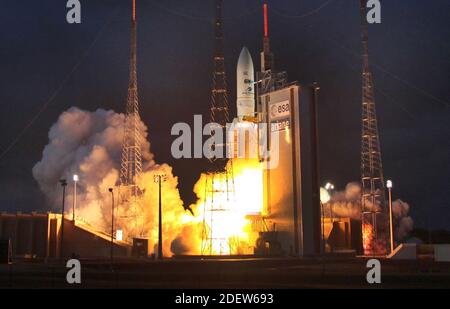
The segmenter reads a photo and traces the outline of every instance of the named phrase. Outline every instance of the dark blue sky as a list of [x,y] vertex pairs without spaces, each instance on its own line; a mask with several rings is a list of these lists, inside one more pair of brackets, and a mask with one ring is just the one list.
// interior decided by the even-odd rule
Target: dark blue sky
[[[0,0],[0,150],[1,154],[19,136],[17,143],[0,158],[0,211],[47,209],[31,173],[31,167],[40,159],[43,148],[48,143],[47,132],[61,112],[74,105],[84,109],[93,110],[99,107],[123,112],[128,82],[129,30],[129,0],[82,0],[82,25],[68,25],[65,20],[66,10],[64,0],[18,1]],[[399,0],[382,2],[382,24],[370,26],[370,58],[374,76],[385,176],[394,180],[395,186],[394,196],[410,203],[414,220],[419,227],[450,228],[450,142],[450,2],[446,0]],[[359,23],[359,0],[278,0],[270,2],[270,33],[277,67],[287,71],[291,80],[298,80],[303,83],[318,82],[322,88],[319,108],[321,182],[332,180],[340,190],[350,181],[359,180],[361,69]],[[187,203],[193,199],[192,186],[204,166],[202,162],[176,161],[170,157],[170,127],[177,121],[191,122],[194,114],[208,115],[212,68],[213,4],[212,0],[138,0],[138,74],[142,118],[149,128],[152,149],[158,162],[167,162],[174,167],[174,173],[179,176],[181,193]],[[225,51],[232,112],[235,113],[235,67],[240,50],[246,44],[258,66],[262,32],[260,0],[225,0]],[[41,113],[35,122],[30,122],[41,109]]]

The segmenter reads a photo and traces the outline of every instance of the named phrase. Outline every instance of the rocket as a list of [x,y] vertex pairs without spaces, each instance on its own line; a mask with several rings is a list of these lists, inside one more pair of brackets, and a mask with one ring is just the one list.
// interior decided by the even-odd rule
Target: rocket
[[252,58],[250,53],[246,47],[244,46],[241,52],[238,60],[237,69],[237,113],[238,119],[242,120],[243,117],[254,117],[255,111],[255,102],[254,79],[254,68]]

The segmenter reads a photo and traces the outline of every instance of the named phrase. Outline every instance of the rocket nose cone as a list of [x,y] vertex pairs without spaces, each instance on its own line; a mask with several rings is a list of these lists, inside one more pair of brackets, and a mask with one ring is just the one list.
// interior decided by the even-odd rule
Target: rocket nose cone
[[253,65],[252,58],[250,53],[248,49],[244,46],[241,51],[240,54],[238,62],[238,65]]

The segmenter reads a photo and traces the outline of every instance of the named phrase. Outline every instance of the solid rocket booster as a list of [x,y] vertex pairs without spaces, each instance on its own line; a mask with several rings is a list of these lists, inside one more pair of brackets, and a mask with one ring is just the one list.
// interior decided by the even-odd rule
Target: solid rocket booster
[[254,68],[252,58],[247,48],[243,47],[238,60],[237,69],[237,115],[240,120],[245,116],[248,117],[254,117],[255,109],[255,102],[254,79]]

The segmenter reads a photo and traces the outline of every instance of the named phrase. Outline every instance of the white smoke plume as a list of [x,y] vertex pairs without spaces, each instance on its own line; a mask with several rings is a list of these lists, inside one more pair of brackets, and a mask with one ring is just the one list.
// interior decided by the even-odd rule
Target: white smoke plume
[[395,200],[397,201],[393,201],[392,205],[393,219],[395,220],[398,227],[396,235],[396,240],[402,240],[406,238],[413,229],[414,225],[413,219],[409,216],[409,212],[410,208],[409,204],[399,199]]
[[[58,182],[61,178],[67,179],[68,183],[66,190],[66,213],[71,215],[72,211],[73,192],[72,179],[73,174],[78,174],[80,179],[77,185],[77,202],[76,217],[101,231],[108,231],[111,215],[111,196],[107,189],[113,186],[115,194],[119,191],[118,187],[123,133],[124,115],[101,109],[91,112],[72,107],[60,115],[57,121],[51,128],[49,132],[49,142],[43,150],[42,159],[32,168],[33,175],[47,198],[52,210],[59,212],[61,208],[62,190]],[[144,189],[144,195],[142,207],[138,210],[141,215],[141,221],[145,235],[149,238],[149,247],[153,248],[157,243],[158,235],[157,231],[158,223],[158,186],[154,181],[154,174],[167,174],[167,180],[163,184],[162,204],[164,213],[163,224],[164,241],[163,245],[164,255],[170,255],[171,243],[175,238],[179,244],[180,234],[185,226],[189,226],[191,220],[189,212],[185,211],[178,190],[178,179],[172,173],[172,168],[166,164],[156,164],[150,151],[150,144],[147,140],[147,127],[140,121],[140,129],[143,140],[142,154],[143,160],[143,176],[137,180],[140,188]],[[127,212],[124,206],[117,205],[118,225],[122,214]],[[126,234],[128,226],[121,226]],[[189,252],[189,249],[183,248],[183,252]],[[173,248],[178,248],[174,243]],[[184,247],[188,246],[185,241]],[[185,232],[196,233],[191,231]]]
[[[361,219],[361,185],[356,182],[351,182],[346,185],[345,190],[332,192],[330,196],[324,188],[321,188],[321,198],[324,202],[325,206],[325,216],[330,216],[330,214],[334,217],[349,217],[353,219]],[[396,230],[396,238],[398,242],[406,238],[413,229],[413,220],[409,215],[410,205],[399,199],[395,201],[394,200],[392,206],[393,210],[394,226]],[[369,209],[376,209],[378,205],[369,205]]]

